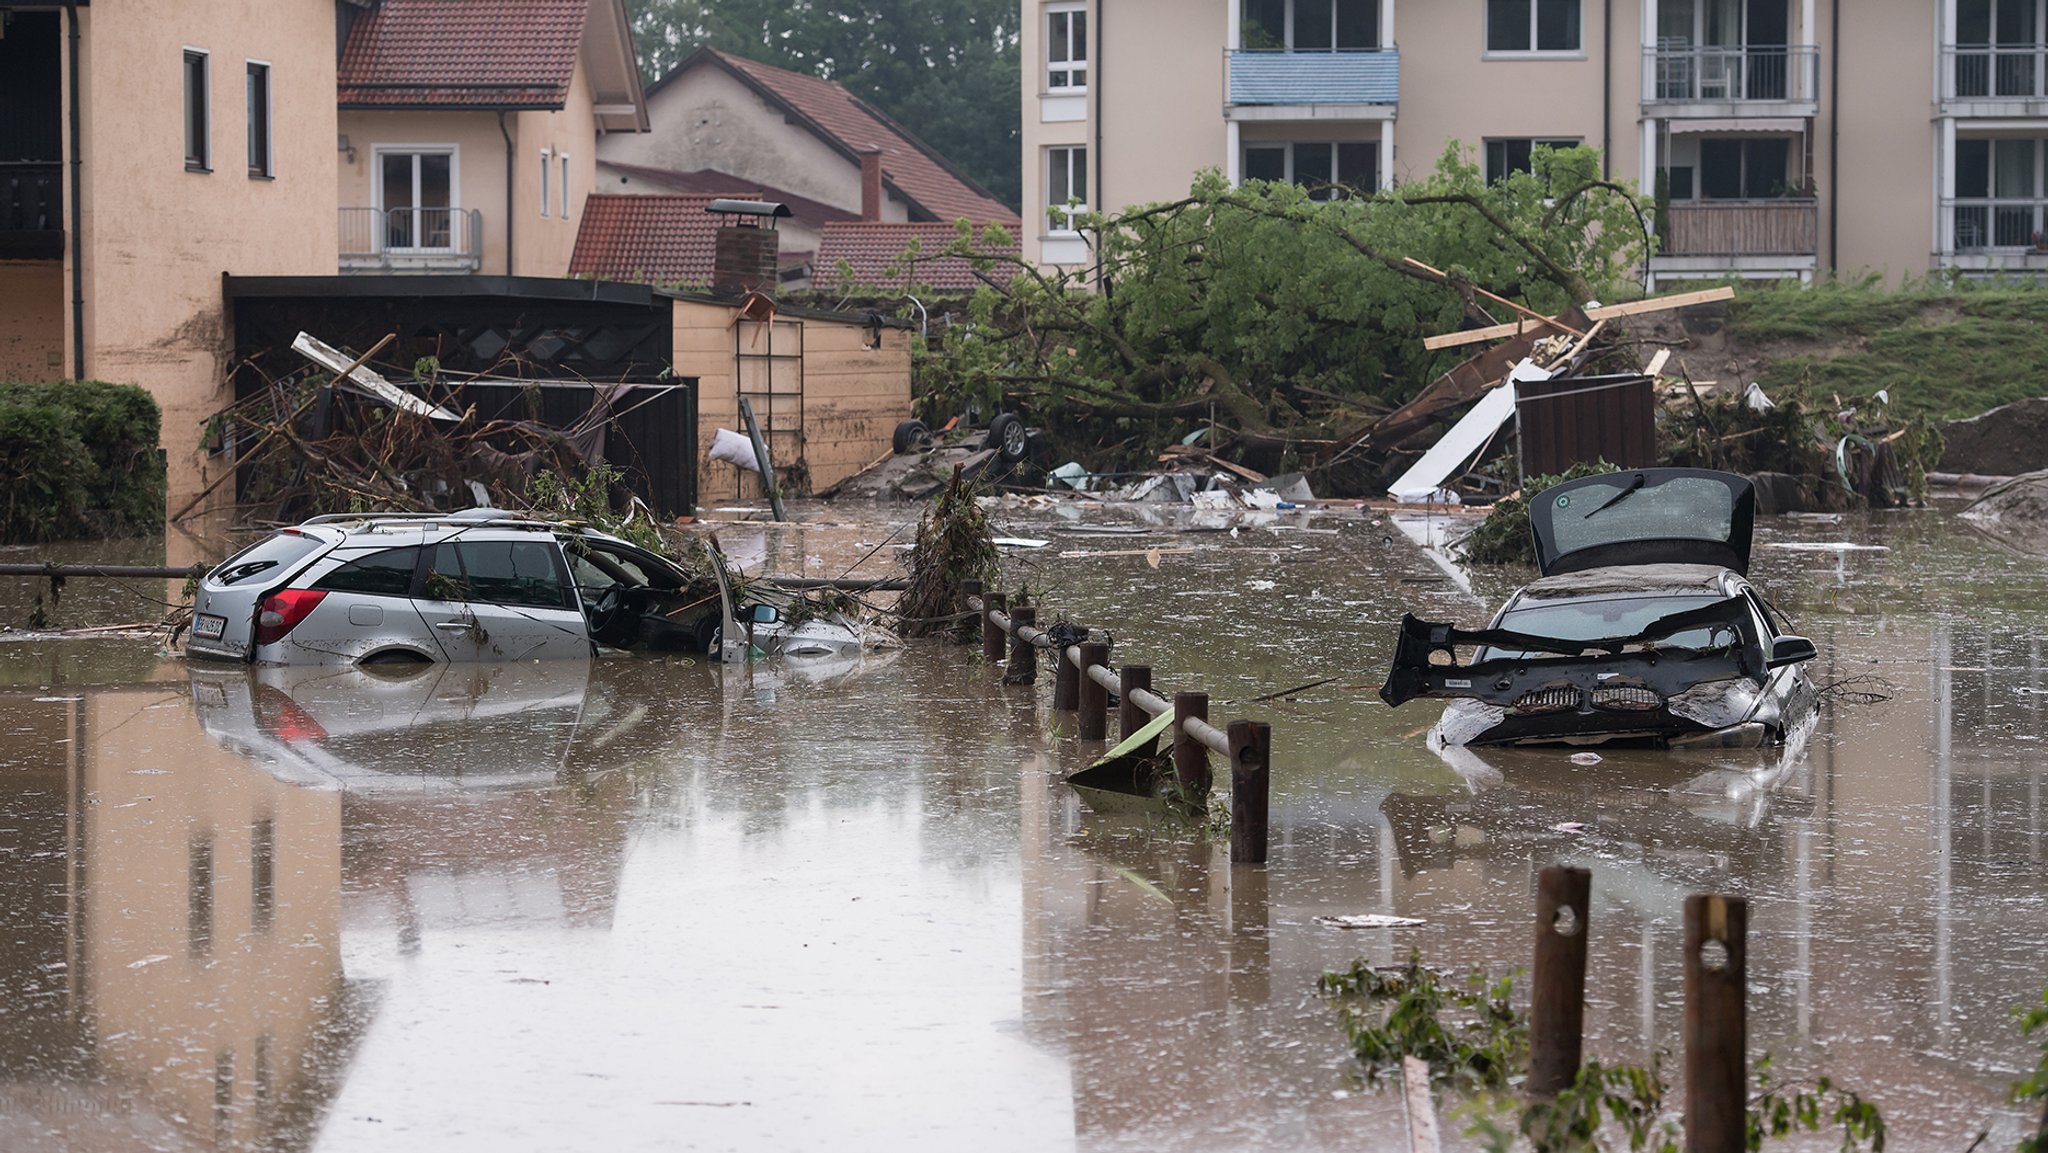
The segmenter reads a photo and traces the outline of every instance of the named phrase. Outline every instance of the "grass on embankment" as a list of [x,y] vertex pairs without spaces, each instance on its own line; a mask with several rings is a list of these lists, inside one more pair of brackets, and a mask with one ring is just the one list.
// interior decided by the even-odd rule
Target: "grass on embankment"
[[1958,420],[2025,397],[2048,395],[2048,286],[2012,283],[1975,284],[1925,280],[1889,290],[1872,281],[1856,283],[1825,282],[1811,286],[1741,286],[1730,310],[1730,341],[1748,347],[1767,363],[1757,380],[1772,397],[1793,397],[1824,406],[1834,397],[1865,397],[1886,388],[1900,414]]

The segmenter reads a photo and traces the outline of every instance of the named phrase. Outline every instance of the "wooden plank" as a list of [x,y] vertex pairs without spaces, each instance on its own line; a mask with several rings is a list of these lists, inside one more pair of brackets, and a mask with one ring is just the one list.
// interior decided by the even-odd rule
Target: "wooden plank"
[[[1582,331],[1564,323],[1556,318],[1538,313],[1514,301],[1473,285],[1473,291],[1522,314],[1526,318],[1544,326],[1558,329],[1575,336],[1585,336]],[[1404,257],[1404,263],[1434,276],[1441,282],[1448,284],[1451,278],[1445,273],[1411,257]]]
[[1407,1055],[1402,1061],[1403,1097],[1409,1135],[1408,1150],[1412,1153],[1439,1153],[1441,1145],[1430,1085],[1430,1070],[1426,1061]]
[[1654,378],[1659,376],[1672,355],[1671,349],[1665,348],[1657,352],[1644,370],[1644,374]]
[[[1590,309],[1585,314],[1589,320],[1600,320],[1668,311],[1700,304],[1711,303],[1733,299],[1733,287],[1722,286],[1714,289],[1702,290],[1647,300]],[[1432,351],[1529,333],[1542,327],[1535,322],[1527,320],[1430,337],[1424,340],[1425,348]]]

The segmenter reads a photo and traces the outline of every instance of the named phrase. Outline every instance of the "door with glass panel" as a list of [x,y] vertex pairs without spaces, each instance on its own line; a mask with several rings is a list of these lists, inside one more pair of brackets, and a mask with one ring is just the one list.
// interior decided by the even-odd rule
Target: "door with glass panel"
[[445,151],[392,151],[379,153],[379,193],[387,250],[426,251],[452,251],[453,155]]
[[1956,38],[1953,83],[1957,98],[2027,98],[2043,96],[2044,55],[2048,55],[2048,45],[2043,45],[2044,7],[2048,0],[1958,0],[1956,8]]

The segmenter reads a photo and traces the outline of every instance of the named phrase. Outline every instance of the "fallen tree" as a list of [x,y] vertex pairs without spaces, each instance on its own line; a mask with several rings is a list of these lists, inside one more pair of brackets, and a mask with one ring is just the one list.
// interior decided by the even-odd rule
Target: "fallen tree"
[[1588,149],[1537,150],[1532,170],[1487,183],[1476,165],[1452,148],[1426,180],[1376,194],[1255,182],[1233,189],[1216,172],[1202,174],[1186,198],[1110,216],[1080,214],[1075,224],[1094,244],[1087,266],[1044,270],[1016,258],[995,256],[970,231],[942,255],[975,259],[988,286],[975,295],[966,323],[953,326],[920,366],[932,418],[976,403],[991,410],[1020,407],[1076,443],[1094,446],[1097,467],[1148,463],[1161,448],[1213,422],[1247,462],[1268,471],[1325,467],[1354,429],[1404,402],[1465,355],[1429,353],[1420,340],[1437,332],[1549,314],[1628,290],[1646,248],[1646,201],[1600,177],[1598,153]]

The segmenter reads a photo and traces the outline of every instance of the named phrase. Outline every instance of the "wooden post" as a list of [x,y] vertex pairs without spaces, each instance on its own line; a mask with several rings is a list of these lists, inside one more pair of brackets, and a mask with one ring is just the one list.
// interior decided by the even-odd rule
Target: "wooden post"
[[1270,724],[1241,720],[1232,722],[1228,728],[1232,777],[1231,810],[1231,858],[1233,863],[1263,863],[1267,860],[1268,838],[1268,810],[1270,783]]
[[1151,690],[1151,668],[1145,665],[1126,665],[1119,672],[1120,722],[1119,727],[1120,739],[1128,739],[1150,720],[1150,715],[1131,698],[1134,690]]
[[1007,596],[999,592],[988,592],[983,595],[983,611],[981,615],[981,630],[984,661],[992,665],[1001,662],[1005,657],[1007,634],[995,621],[995,614],[1007,608]]
[[1208,716],[1208,694],[1201,692],[1177,692],[1174,697],[1176,722],[1173,741],[1173,756],[1177,779],[1184,793],[1191,797],[1208,795],[1212,783],[1207,748],[1198,740],[1186,732],[1178,722],[1190,718],[1206,721]]
[[1024,605],[1010,610],[1013,627],[1008,665],[1001,683],[1013,685],[1035,685],[1037,673],[1037,647],[1025,640],[1022,634],[1025,627],[1035,625],[1036,613],[1035,607]]
[[957,643],[966,644],[973,642],[978,628],[974,610],[969,603],[970,598],[982,596],[982,582],[978,580],[965,580],[960,583],[958,612],[962,614],[955,624],[953,631]]
[[1684,1016],[1685,1124],[1687,1153],[1741,1153],[1746,1147],[1746,900],[1724,895],[1692,895],[1684,904]]
[[1080,684],[1077,667],[1069,657],[1068,646],[1055,643],[1055,670],[1053,700],[1053,708],[1058,711],[1073,711],[1080,707]]
[[1590,874],[1587,869],[1554,866],[1542,869],[1538,877],[1535,955],[1533,968],[1531,1023],[1531,1065],[1526,1090],[1531,1096],[1549,1098],[1574,1084],[1582,1056],[1584,989],[1586,972]]
[[1078,672],[1079,706],[1078,736],[1081,740],[1094,741],[1104,740],[1107,735],[1107,689],[1088,674],[1093,667],[1108,665],[1110,646],[1105,643],[1090,641],[1079,645],[1081,661]]

